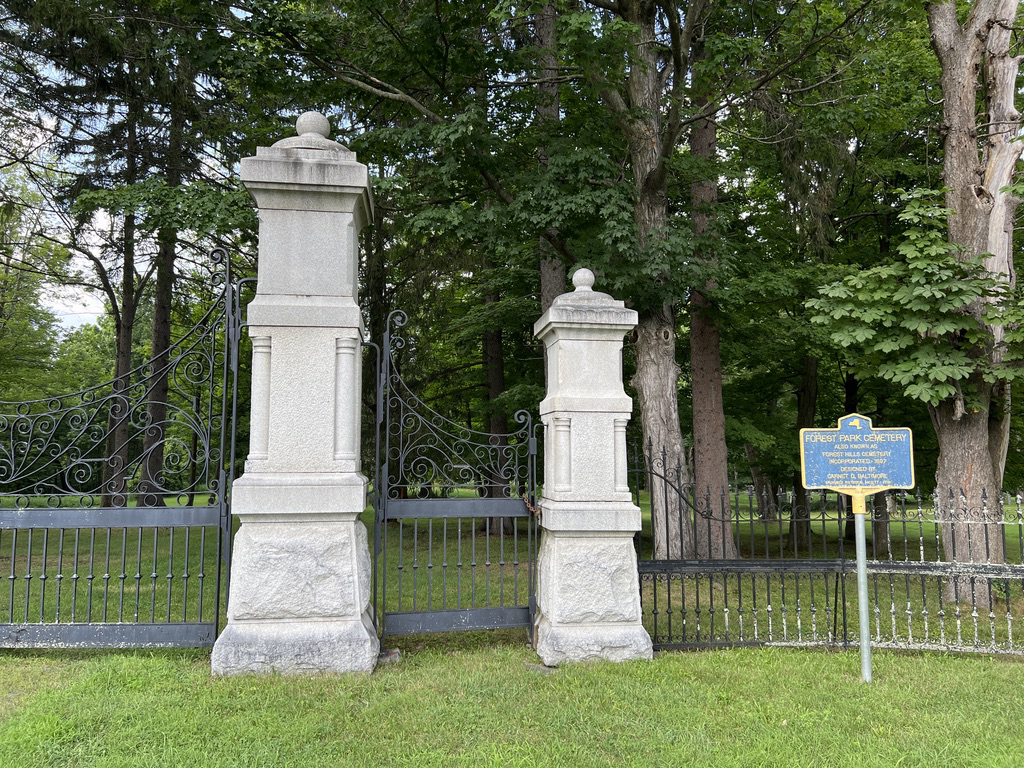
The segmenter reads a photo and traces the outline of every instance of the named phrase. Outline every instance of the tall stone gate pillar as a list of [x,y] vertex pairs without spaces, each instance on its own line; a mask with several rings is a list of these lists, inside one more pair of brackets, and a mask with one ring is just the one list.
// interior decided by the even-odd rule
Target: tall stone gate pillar
[[361,315],[357,297],[358,233],[372,212],[367,170],[346,147],[328,139],[330,127],[324,116],[306,112],[296,123],[298,134],[241,161],[241,178],[259,207],[259,273],[256,296],[247,309],[253,349],[250,448],[243,475],[232,487],[233,512],[242,522],[234,541],[226,628],[215,643],[211,665],[215,674],[274,672],[286,673],[372,671],[380,648],[369,614],[370,564],[366,527],[357,518],[365,507],[367,480],[360,472]]
[[535,334],[546,346],[547,397],[541,403],[541,416],[545,427],[543,492],[540,504],[542,537],[539,558],[536,648],[544,664],[555,665],[565,661],[651,659],[652,641],[641,624],[638,566],[632,538],[641,525],[640,509],[632,503],[627,478],[625,431],[632,409],[622,382],[622,336],[636,326],[637,314],[606,294],[593,291],[594,273],[582,268],[572,276],[576,291],[559,296],[535,325]]

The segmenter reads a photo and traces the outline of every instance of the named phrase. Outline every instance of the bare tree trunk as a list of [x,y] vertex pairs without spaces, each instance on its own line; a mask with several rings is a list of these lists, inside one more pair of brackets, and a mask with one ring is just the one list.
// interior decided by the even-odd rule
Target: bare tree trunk
[[[637,370],[632,382],[636,390],[642,426],[653,464],[649,469],[651,510],[655,541],[655,557],[659,559],[694,557],[693,531],[689,513],[683,510],[680,497],[689,485],[680,426],[677,395],[679,368],[675,360],[675,314],[667,305],[660,313],[646,313],[641,316],[635,334]],[[674,468],[679,465],[679,483],[674,482]]]
[[[622,18],[634,25],[630,48],[630,70],[627,87],[631,117],[626,124],[634,187],[634,217],[640,249],[648,248],[664,237],[667,220],[667,175],[661,126],[661,85],[658,78],[657,49],[649,43],[655,38],[655,7],[654,3],[630,1],[621,5]],[[670,465],[680,464],[685,474],[684,449],[678,407],[678,382],[680,370],[676,360],[676,309],[668,304],[642,310],[635,333],[637,369],[632,382],[636,391],[644,435],[653,456],[666,456]],[[693,557],[694,549],[689,514],[682,515],[678,497],[683,490],[665,482],[669,467],[652,467],[651,507],[657,558]],[[689,476],[680,477],[682,484],[688,484]]]
[[147,413],[148,417],[143,437],[143,456],[139,486],[140,506],[163,506],[165,501],[161,492],[165,487],[166,480],[163,476],[164,451],[168,425],[167,420],[169,389],[169,350],[171,338],[171,310],[177,240],[177,230],[165,229],[159,233],[151,344],[151,367],[154,375],[149,385]]
[[763,472],[759,451],[752,445],[748,443],[743,446],[751,472],[753,484],[753,492],[755,497],[758,519],[762,520],[775,519],[777,512],[777,500],[772,479]]
[[[542,314],[550,307],[555,298],[566,291],[566,277],[567,271],[564,262],[555,255],[549,257],[542,257],[540,264],[540,282],[541,286],[540,307]],[[538,245],[543,255],[551,250],[547,240],[542,237]]]
[[[173,226],[162,227],[158,235],[158,246],[151,342],[151,363],[154,375],[148,395],[148,422],[144,435],[140,485],[140,506],[164,506],[165,500],[162,491],[166,491],[167,479],[163,476],[165,448],[168,425],[167,421],[169,390],[169,350],[171,341],[172,309],[178,239],[178,229]],[[171,97],[169,137],[164,172],[166,184],[172,189],[180,186],[183,179],[183,163],[185,123],[181,105],[176,103],[176,95]],[[191,464],[198,459],[193,456],[187,460]]]
[[874,495],[872,505],[872,517],[871,538],[872,550],[874,559],[879,560],[889,559],[890,553],[890,542],[889,529],[891,497],[890,492],[883,492]]
[[120,306],[115,310],[115,345],[114,396],[108,412],[108,433],[103,480],[103,506],[122,506],[127,504],[126,494],[127,486],[126,474],[130,458],[129,445],[132,434],[131,376],[132,364],[132,345],[137,305],[135,278],[135,239],[136,225],[134,213],[126,213],[123,226],[122,281]]
[[[936,518],[940,523],[944,560],[965,563],[1005,563],[1005,549],[1000,490],[1001,484],[995,463],[990,460],[989,441],[992,428],[986,409],[957,414],[955,402],[946,401],[931,409],[933,421],[941,441],[936,476]],[[962,576],[945,582],[945,600],[962,604],[969,602],[982,614],[987,614],[994,607],[989,579]],[[976,457],[965,462],[965,457]]]
[[[799,553],[809,547],[811,539],[810,512],[810,501],[806,490],[803,486],[801,474],[797,470],[794,477],[794,496],[789,529],[789,544],[794,553]],[[814,427],[818,392],[818,359],[811,355],[807,355],[804,360],[800,386],[797,392],[797,430]]]
[[693,400],[694,468],[698,513],[696,519],[695,542],[698,555],[714,559],[735,558],[736,554],[728,495],[728,457],[724,434],[725,430],[719,333],[716,322],[712,316],[712,306],[702,293],[694,290],[691,300],[691,361]]
[[[714,559],[735,558],[736,554],[728,495],[728,453],[726,444],[719,326],[713,305],[706,295],[717,287],[710,281],[699,290],[692,291],[690,302],[690,351],[693,400],[694,470],[698,501],[695,538],[698,555]],[[690,185],[693,234],[697,244],[696,259],[707,264],[714,264],[718,258],[706,241],[710,237],[718,196],[717,176],[712,171]],[[717,154],[717,125],[710,119],[700,119],[692,126],[689,141],[691,155],[713,167]],[[710,104],[706,94],[710,83],[698,81],[698,94],[693,101],[698,109]],[[703,37],[696,36],[692,48],[692,61],[704,59]]]
[[[136,214],[128,210],[124,216],[122,236],[121,293],[119,303],[112,289],[110,293],[111,305],[115,315],[115,349],[114,394],[108,412],[108,430],[102,481],[103,506],[127,506],[128,481],[127,477],[130,460],[130,443],[133,431],[131,393],[132,348],[136,316],[141,289],[136,280]],[[137,180],[138,170],[137,145],[137,122],[130,116],[127,122],[126,178],[130,183]]]
[[[1018,199],[1004,190],[1012,182],[1022,147],[1017,140],[1022,120],[1015,106],[1019,58],[1010,53],[1019,0],[977,0],[968,8],[966,18],[960,24],[956,0],[945,0],[927,6],[932,43],[941,67],[944,139],[943,176],[946,206],[954,212],[948,219],[949,241],[962,247],[966,258],[984,255],[984,265],[989,275],[1010,289],[1015,287],[1012,240]],[[963,562],[1001,562],[1006,559],[1001,530],[1000,492],[1009,436],[1009,384],[975,375],[961,386],[975,406],[968,407],[961,393],[930,409],[939,444],[936,515],[941,518],[945,558]],[[986,579],[961,577],[946,584],[947,599],[962,598],[969,589],[979,614],[992,610],[991,588]],[[999,364],[1004,329],[991,325],[992,345],[969,350],[972,355]],[[968,309],[980,316],[984,308],[977,304]],[[979,96],[985,106],[979,115]]]

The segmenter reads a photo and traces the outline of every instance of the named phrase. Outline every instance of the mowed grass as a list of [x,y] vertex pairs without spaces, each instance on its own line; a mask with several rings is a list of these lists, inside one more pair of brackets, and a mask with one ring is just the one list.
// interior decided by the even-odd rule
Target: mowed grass
[[406,648],[402,661],[380,667],[372,676],[292,678],[261,677],[211,678],[207,651],[55,653],[0,652],[0,766],[74,766],[591,766],[614,765],[663,766],[1018,766],[1024,758],[1024,723],[1018,712],[1024,664],[1002,658],[876,654],[874,684],[861,684],[857,654],[768,649],[661,655],[651,663],[572,665],[545,671],[524,643],[503,635],[495,645],[465,637],[465,645],[448,637]]

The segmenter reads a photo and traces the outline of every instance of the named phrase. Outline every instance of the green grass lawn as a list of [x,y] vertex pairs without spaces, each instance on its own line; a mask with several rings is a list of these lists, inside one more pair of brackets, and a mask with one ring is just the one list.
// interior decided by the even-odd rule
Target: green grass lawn
[[575,665],[545,671],[522,640],[510,634],[405,640],[403,660],[380,668],[370,677],[254,678],[215,679],[210,676],[208,653],[200,651],[55,653],[0,652],[0,764],[9,768],[53,766],[449,766],[600,766],[1019,766],[1024,758],[1024,721],[1018,716],[1024,664],[1000,658],[876,653],[873,685],[860,684],[857,654],[770,649],[660,655],[653,663]]

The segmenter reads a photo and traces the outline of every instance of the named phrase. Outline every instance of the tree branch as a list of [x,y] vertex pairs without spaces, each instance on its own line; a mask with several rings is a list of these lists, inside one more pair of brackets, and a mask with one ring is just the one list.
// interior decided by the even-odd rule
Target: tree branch
[[589,4],[611,12],[615,14],[620,14],[620,6],[617,0],[585,0]]

